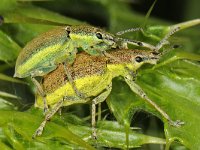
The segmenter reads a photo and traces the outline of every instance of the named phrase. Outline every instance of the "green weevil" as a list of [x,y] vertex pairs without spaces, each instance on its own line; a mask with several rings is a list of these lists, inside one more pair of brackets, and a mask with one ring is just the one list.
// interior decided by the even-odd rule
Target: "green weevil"
[[[174,121],[155,103],[151,100],[139,86],[135,83],[134,79],[136,70],[142,65],[146,63],[152,64],[156,64],[162,54],[154,51],[134,50],[122,49],[109,52],[109,54],[119,59],[120,62],[113,59],[101,56],[93,56],[83,53],[78,54],[76,59],[72,66],[68,66],[68,68],[76,85],[77,89],[86,95],[85,100],[76,95],[71,85],[66,77],[65,70],[65,66],[61,63],[58,68],[52,72],[45,76],[42,84],[43,88],[46,93],[46,98],[48,105],[53,106],[52,110],[47,113],[44,120],[33,136],[34,137],[42,134],[42,132],[47,121],[57,112],[60,107],[80,103],[86,103],[92,101],[92,133],[93,137],[96,137],[95,124],[95,114],[96,112],[95,105],[105,100],[110,93],[112,88],[112,79],[118,76],[124,77],[125,81],[130,87],[133,92],[134,92],[151,105],[167,120],[168,120],[169,124],[177,127],[184,123],[178,120]],[[38,95],[36,99],[35,107],[43,107],[42,97]]]

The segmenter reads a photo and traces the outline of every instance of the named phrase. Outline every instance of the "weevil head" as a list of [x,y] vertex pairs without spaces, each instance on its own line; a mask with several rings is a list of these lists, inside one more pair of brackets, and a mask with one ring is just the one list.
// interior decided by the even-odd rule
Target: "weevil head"
[[144,64],[156,64],[160,58],[161,56],[161,54],[157,52],[153,51],[139,50],[133,50],[131,59],[131,63],[134,64],[135,69],[136,69],[143,65]]
[[95,53],[94,51],[96,48],[96,51],[103,51],[109,49],[118,47],[114,39],[115,36],[103,30],[102,29],[87,25],[78,25],[76,26],[69,26],[64,29],[67,31],[68,36],[76,47],[80,47],[87,52],[91,54]]

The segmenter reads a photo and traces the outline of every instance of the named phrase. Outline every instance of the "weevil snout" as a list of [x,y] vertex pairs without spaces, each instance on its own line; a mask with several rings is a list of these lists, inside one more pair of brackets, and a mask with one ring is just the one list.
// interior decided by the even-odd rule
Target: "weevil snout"
[[113,35],[106,33],[108,34],[102,34],[102,39],[104,42],[105,43],[111,47],[109,48],[117,48],[117,43]]
[[156,64],[159,60],[162,54],[158,52],[154,51],[153,51],[151,52],[150,53],[149,58],[148,58],[150,63],[152,64]]

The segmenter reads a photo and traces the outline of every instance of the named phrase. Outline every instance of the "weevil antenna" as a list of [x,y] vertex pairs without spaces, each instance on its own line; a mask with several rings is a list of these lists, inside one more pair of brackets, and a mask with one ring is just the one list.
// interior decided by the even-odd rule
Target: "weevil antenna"
[[175,33],[180,30],[180,27],[174,27],[176,28],[172,28],[171,31],[167,34],[166,35],[155,47],[155,51],[158,51],[160,49],[165,45],[169,43],[167,40],[168,38],[169,40],[169,37],[173,35]]
[[152,45],[147,43],[135,40],[128,39],[116,37],[118,38],[115,40],[122,42],[122,46],[125,45],[129,44],[137,46],[145,47],[151,49],[149,50],[154,50],[155,48],[156,47]]
[[123,34],[137,31],[142,31],[143,33],[143,29],[139,27],[140,28],[132,28],[121,31],[117,32],[116,35],[123,35]]

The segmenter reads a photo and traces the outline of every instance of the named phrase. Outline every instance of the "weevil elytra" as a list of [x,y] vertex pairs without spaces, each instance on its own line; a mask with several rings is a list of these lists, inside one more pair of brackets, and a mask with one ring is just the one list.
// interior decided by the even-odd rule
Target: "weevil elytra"
[[[51,111],[45,116],[45,119],[34,135],[34,137],[42,134],[42,132],[47,120],[49,120],[56,112],[60,107],[80,103],[84,103],[92,101],[92,115],[93,137],[97,136],[96,135],[95,128],[95,105],[104,101],[111,91],[112,87],[112,79],[115,77],[120,76],[124,77],[125,81],[130,87],[133,92],[134,92],[154,107],[170,124],[174,126],[180,126],[183,122],[178,121],[173,121],[158,105],[151,100],[139,86],[135,83],[134,79],[134,75],[132,76],[138,68],[142,65],[146,63],[152,64],[156,64],[159,59],[161,54],[153,51],[131,50],[124,49],[120,50],[111,51],[109,54],[121,60],[121,62],[108,58],[101,56],[92,56],[85,53],[78,54],[76,60],[73,65],[68,67],[78,90],[85,94],[87,98],[83,99],[77,96],[74,91],[70,83],[67,81],[65,73],[64,65],[61,64],[57,69],[45,76],[42,84],[45,91],[47,95],[46,97],[48,105],[52,105],[53,107]],[[38,107],[43,107],[42,97],[38,96],[35,105]],[[96,97],[93,100],[92,97]]]

